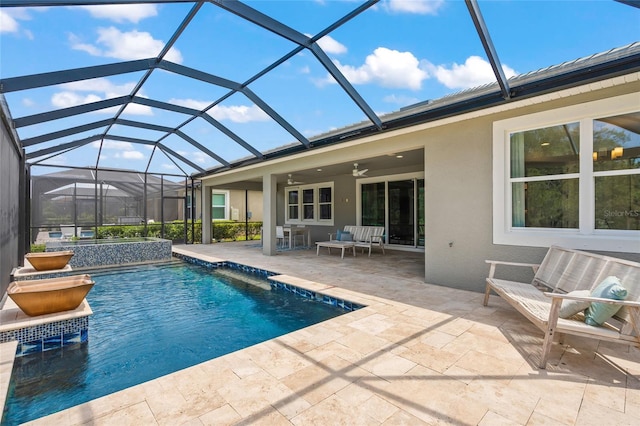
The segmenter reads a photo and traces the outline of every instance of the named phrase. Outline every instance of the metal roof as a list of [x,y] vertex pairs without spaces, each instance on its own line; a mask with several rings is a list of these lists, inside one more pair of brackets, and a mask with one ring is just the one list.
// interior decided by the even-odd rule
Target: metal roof
[[[640,46],[638,42],[517,76],[507,79],[478,1],[466,0],[465,5],[474,32],[495,77],[496,82],[405,107],[391,113],[377,113],[320,45],[319,40],[347,26],[356,25],[356,18],[375,9],[378,0],[350,3],[350,9],[310,36],[247,3],[229,0],[201,1],[173,0],[3,0],[0,6],[4,9],[20,7],[50,7],[101,5],[122,5],[138,3],[169,4],[187,3],[190,7],[156,57],[78,67],[10,77],[0,76],[0,92],[3,96],[53,86],[132,74],[137,76],[137,82],[126,95],[116,96],[58,109],[50,109],[33,114],[10,118],[30,164],[46,164],[60,155],[95,143],[99,144],[98,154],[93,165],[100,168],[100,154],[107,140],[148,146],[152,151],[143,173],[149,171],[154,156],[165,156],[185,175],[201,176],[320,147],[466,112],[498,105],[557,90],[640,70]],[[247,76],[221,76],[209,70],[180,64],[167,58],[171,50],[206,8],[213,7],[239,18],[242,23],[255,26],[286,42],[287,49],[278,58],[259,58],[260,67],[246,65],[254,71]],[[352,102],[365,120],[338,125],[335,130],[310,136],[278,112],[278,108],[260,95],[252,87],[291,59],[303,53],[308,54],[333,78],[343,93],[342,102]],[[239,96],[259,108],[282,131],[279,143],[266,146],[257,138],[247,138],[209,113],[230,98]],[[146,87],[152,78],[167,73],[178,78],[201,81],[205,88],[215,88],[217,99],[197,108],[153,97],[154,90]],[[180,117],[169,123],[153,123],[137,119],[125,118],[125,110],[133,106],[144,106]],[[218,135],[214,144],[210,135],[199,135],[187,130],[195,120],[204,120]],[[189,155],[182,152],[181,146],[187,146],[212,160],[213,166],[204,167]],[[631,13],[638,13],[639,2],[620,1],[615,4],[628,6]],[[227,147],[235,143],[245,155],[230,157]],[[108,118],[100,119],[92,112],[107,110],[112,112]],[[53,132],[46,126],[54,122],[65,123]],[[203,55],[216,55],[214,42]],[[73,125],[65,124],[70,117],[76,119]],[[252,58],[246,57],[247,64],[252,63]],[[289,7],[285,1],[279,7]]]

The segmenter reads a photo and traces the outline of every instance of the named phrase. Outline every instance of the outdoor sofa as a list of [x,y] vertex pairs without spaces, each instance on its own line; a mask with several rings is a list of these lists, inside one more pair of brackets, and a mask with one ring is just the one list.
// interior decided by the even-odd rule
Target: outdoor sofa
[[368,255],[371,256],[371,248],[375,246],[380,248],[384,255],[384,232],[385,230],[383,226],[360,226],[346,225],[342,231],[338,231],[334,233],[329,234],[330,241],[353,241],[355,246],[364,249],[368,249]]

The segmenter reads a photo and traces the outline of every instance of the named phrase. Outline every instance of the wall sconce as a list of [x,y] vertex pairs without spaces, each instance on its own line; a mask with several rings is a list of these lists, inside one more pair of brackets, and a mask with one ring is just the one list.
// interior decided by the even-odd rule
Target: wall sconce
[[623,147],[617,147],[611,150],[611,160],[614,160],[623,156]]

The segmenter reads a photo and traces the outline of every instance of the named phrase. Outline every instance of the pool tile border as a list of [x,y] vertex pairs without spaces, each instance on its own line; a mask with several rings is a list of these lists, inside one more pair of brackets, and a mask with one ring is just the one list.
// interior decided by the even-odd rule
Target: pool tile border
[[290,284],[281,282],[277,280],[278,273],[233,262],[227,261],[208,261],[173,251],[173,256],[186,262],[212,269],[225,268],[236,270],[259,277],[263,278],[267,280],[272,289],[291,292],[301,297],[337,307],[349,312],[357,310],[367,306],[339,298],[338,298]]
[[88,339],[89,316],[63,320],[31,326],[0,332],[0,344],[5,342],[18,341],[16,356],[21,356],[33,353],[46,351],[74,344],[86,342]]

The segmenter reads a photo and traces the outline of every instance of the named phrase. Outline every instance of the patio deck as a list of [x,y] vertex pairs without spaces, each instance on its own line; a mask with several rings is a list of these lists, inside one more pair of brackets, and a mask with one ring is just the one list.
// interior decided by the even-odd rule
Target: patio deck
[[548,370],[538,370],[535,363],[541,351],[542,333],[496,296],[491,298],[490,307],[482,307],[482,294],[425,284],[423,254],[390,251],[357,257],[317,254],[315,249],[283,252],[275,256],[266,256],[252,243],[223,243],[210,245],[174,246],[174,250],[202,258],[214,257],[254,266],[299,278],[297,285],[311,287],[355,301],[366,303],[368,307],[40,419],[30,424],[237,424],[309,424],[390,425],[403,424],[512,425],[559,424],[565,425],[640,424],[640,351],[621,345],[602,343],[567,336],[570,347],[554,345]]

